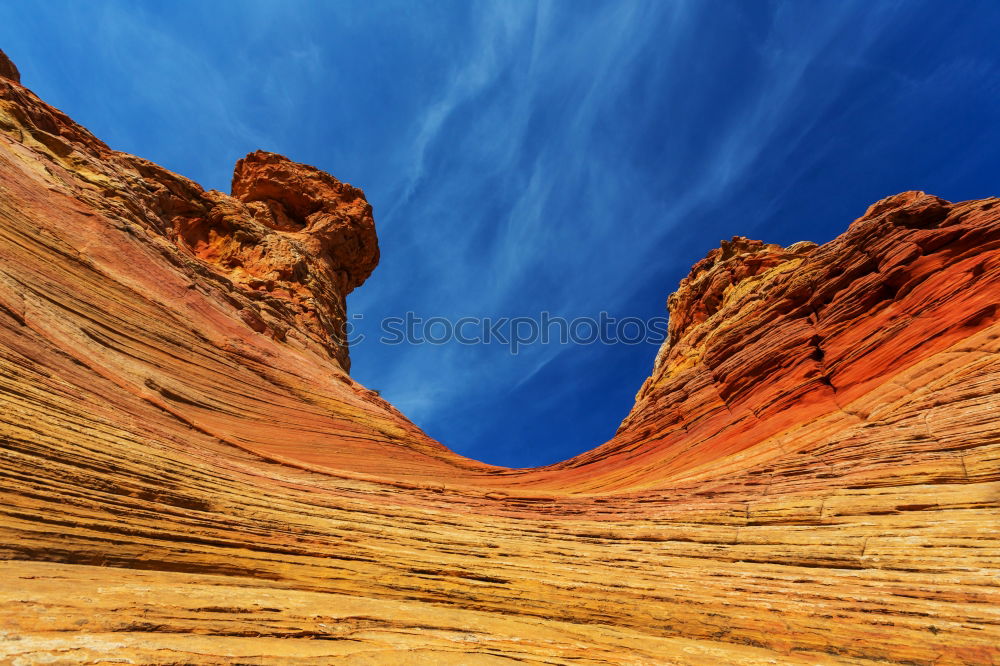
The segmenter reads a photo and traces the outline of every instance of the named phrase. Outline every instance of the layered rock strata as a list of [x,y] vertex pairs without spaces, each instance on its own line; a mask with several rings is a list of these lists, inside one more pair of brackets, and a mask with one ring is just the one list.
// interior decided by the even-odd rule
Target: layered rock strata
[[876,203],[831,244],[782,247],[736,238],[710,253],[670,297],[670,336],[615,438],[590,452],[551,467],[527,470],[496,468],[455,455],[347,375],[343,298],[366,278],[379,258],[370,208],[359,190],[277,155],[255,152],[237,164],[231,196],[210,191],[139,158],[115,152],[20,85],[16,68],[0,55],[0,573],[0,659],[16,663],[91,663],[109,659],[139,663],[737,663],[994,663],[1000,659],[1000,535],[1000,322],[1000,199],[957,203],[911,191]]

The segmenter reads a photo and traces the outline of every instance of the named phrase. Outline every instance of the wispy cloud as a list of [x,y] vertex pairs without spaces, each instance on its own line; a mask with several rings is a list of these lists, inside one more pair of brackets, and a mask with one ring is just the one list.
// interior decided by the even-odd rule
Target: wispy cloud
[[[388,212],[393,236],[406,253],[400,271],[386,264],[354,302],[359,309],[379,312],[387,304],[432,315],[533,314],[545,309],[569,316],[621,307],[645,281],[669,267],[679,275],[699,256],[679,252],[680,242],[705,237],[704,229],[738,225],[747,234],[778,211],[782,198],[763,190],[751,202],[737,197],[764,172],[772,172],[808,144],[812,149],[798,169],[823,161],[834,146],[816,140],[815,131],[843,103],[867,52],[896,18],[894,7],[864,9],[857,3],[838,3],[818,11],[784,4],[765,16],[705,3],[633,3],[590,3],[585,13],[558,3],[506,5],[481,17],[470,33],[467,57],[419,121],[408,177]],[[462,407],[471,399],[523,390],[571,354],[601,355],[599,350],[569,350],[552,345],[514,359],[483,350],[452,348],[359,348],[355,353],[358,372],[381,380],[385,393],[438,433],[457,439],[468,425]],[[546,394],[572,398],[575,382],[546,386]],[[798,179],[792,172],[771,187],[783,191]],[[663,306],[670,283],[643,314]],[[712,213],[729,208],[720,223],[711,220]],[[721,233],[699,247],[703,254]]]

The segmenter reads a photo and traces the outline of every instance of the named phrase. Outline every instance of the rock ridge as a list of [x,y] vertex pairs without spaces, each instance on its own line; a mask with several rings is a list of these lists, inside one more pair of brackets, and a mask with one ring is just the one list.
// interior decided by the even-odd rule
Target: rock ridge
[[132,233],[160,235],[179,247],[151,239],[176,264],[185,268],[195,283],[208,277],[239,312],[240,319],[254,331],[283,341],[290,333],[301,338],[299,344],[318,344],[347,371],[350,363],[346,331],[346,296],[369,276],[379,260],[378,246],[371,209],[361,190],[340,182],[314,167],[297,163],[277,154],[255,151],[236,163],[231,195],[204,190],[195,183],[140,158],[114,151],[59,111],[53,109],[17,83],[16,68],[0,84],[0,129],[57,167],[58,187],[110,216]]

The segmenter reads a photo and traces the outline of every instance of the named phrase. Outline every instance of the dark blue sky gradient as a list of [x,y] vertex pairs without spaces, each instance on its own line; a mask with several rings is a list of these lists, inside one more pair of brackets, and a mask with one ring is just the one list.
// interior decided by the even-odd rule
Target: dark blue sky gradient
[[432,435],[459,452],[487,462],[517,466],[551,463],[593,447],[611,437],[652,365],[657,346],[534,346],[514,357],[501,345],[380,345],[379,320],[411,310],[423,317],[556,315],[656,317],[682,276],[721,239],[738,234],[784,244],[804,239],[827,242],[877,199],[907,189],[922,189],[954,201],[1000,194],[1000,4],[993,2],[776,2],[705,0],[698,2],[413,2],[167,2],[0,2],[0,45],[20,67],[24,83],[117,149],[149,158],[206,186],[227,191],[233,162],[258,147],[315,165],[365,190],[374,207],[383,252],[380,268],[348,301],[368,338],[352,350],[355,378],[382,393]]

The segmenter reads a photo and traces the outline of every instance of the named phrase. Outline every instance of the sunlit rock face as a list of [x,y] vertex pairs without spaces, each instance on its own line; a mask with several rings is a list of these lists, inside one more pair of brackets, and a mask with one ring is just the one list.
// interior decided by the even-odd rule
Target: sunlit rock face
[[175,216],[171,231],[191,253],[280,314],[266,321],[257,310],[244,309],[243,320],[254,329],[282,340],[291,331],[319,341],[344,369],[350,369],[345,330],[347,294],[365,281],[377,264],[379,253],[371,207],[360,190],[338,181],[316,168],[296,163],[280,155],[258,151],[237,162],[232,183],[232,197],[214,191],[203,195],[210,203],[206,211],[195,215]]
[[1000,591],[997,586],[1000,506],[1000,322],[1000,199],[953,204],[913,191],[879,201],[831,244],[782,247],[735,237],[700,261],[669,300],[670,335],[614,440],[546,469],[510,470],[467,460],[427,437],[389,404],[348,377],[343,298],[366,279],[379,258],[370,208],[360,190],[275,154],[255,152],[237,164],[231,196],[209,191],[142,159],[116,152],[18,84],[16,69],[0,56],[0,581],[0,661],[16,663],[88,663],[107,659],[137,663],[680,663],[994,663],[1000,659]]

